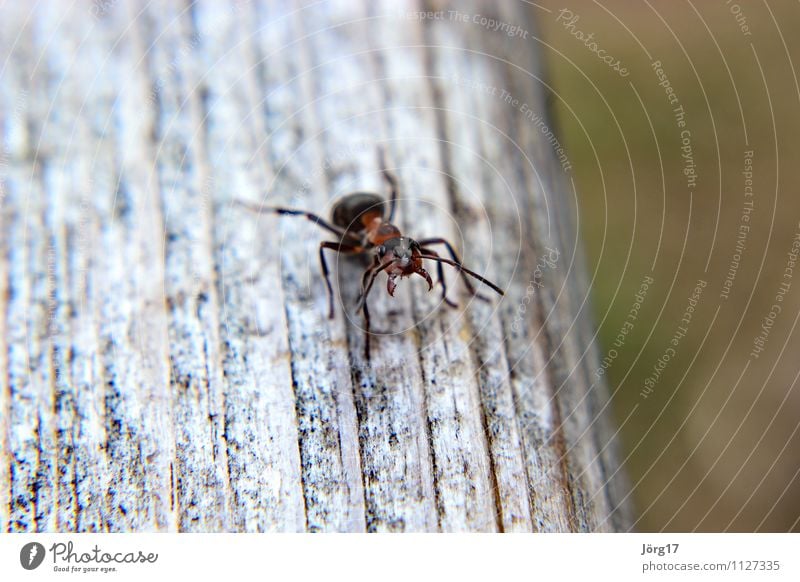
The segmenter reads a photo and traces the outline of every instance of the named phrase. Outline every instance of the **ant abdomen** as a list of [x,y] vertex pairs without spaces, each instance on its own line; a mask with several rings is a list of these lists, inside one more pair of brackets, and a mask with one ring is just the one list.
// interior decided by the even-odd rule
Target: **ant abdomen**
[[359,233],[364,231],[369,223],[376,218],[384,218],[386,211],[386,201],[378,194],[362,192],[348,194],[333,206],[332,219],[334,224],[351,232]]

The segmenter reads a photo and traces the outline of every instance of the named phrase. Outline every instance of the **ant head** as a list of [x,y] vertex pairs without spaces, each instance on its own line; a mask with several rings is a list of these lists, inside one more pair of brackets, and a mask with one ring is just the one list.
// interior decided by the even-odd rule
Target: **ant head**
[[377,247],[377,253],[380,260],[384,263],[391,261],[395,262],[397,267],[404,268],[412,266],[415,262],[419,261],[421,252],[419,244],[413,239],[407,237],[398,236],[389,239]]
[[398,276],[403,277],[417,274],[424,278],[429,286],[429,291],[432,286],[432,279],[422,265],[421,249],[419,244],[413,239],[406,237],[396,237],[388,240],[377,247],[377,255],[385,269],[389,278],[388,291],[392,297],[396,285],[394,281]]

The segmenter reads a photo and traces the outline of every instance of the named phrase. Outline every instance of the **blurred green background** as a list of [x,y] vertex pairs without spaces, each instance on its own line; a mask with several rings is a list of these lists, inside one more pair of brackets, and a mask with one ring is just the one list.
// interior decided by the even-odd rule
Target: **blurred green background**
[[[635,528],[646,531],[797,531],[800,514],[800,458],[797,318],[800,311],[800,265],[789,273],[791,245],[800,228],[800,198],[797,187],[800,168],[800,92],[795,66],[800,62],[800,5],[796,2],[636,2],[603,0],[602,4],[586,1],[569,3],[543,2],[552,12],[538,20],[548,76],[557,92],[552,111],[567,147],[580,197],[580,225],[592,270],[595,319],[600,327],[601,353],[611,350],[645,276],[654,278],[637,320],[607,372],[618,421],[623,424],[626,462],[639,519]],[[707,282],[686,333],[646,399],[641,392],[677,330],[698,279]],[[697,178],[692,190],[683,171],[681,130],[653,64],[659,60],[684,112]],[[601,61],[574,31],[594,34],[593,41],[630,71],[625,78]],[[789,284],[760,354],[750,355],[783,282]],[[753,151],[753,203],[749,223],[745,215],[745,151]],[[741,257],[726,299],[722,287],[737,255]],[[558,12],[565,7],[580,18],[570,26]],[[741,224],[749,227],[737,252]]]

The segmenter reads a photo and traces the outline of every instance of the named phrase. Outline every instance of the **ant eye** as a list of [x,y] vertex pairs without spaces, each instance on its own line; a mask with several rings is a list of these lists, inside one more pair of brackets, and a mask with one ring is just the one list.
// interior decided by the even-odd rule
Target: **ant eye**
[[386,250],[384,246],[382,245],[377,248],[377,250],[378,254],[381,258],[385,256],[386,252]]

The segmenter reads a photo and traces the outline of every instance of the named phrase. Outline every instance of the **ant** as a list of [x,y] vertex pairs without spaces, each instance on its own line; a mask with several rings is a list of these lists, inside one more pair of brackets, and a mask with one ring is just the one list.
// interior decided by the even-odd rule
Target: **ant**
[[[350,255],[369,254],[373,255],[373,262],[363,273],[356,311],[362,309],[365,321],[365,358],[370,359],[370,317],[367,298],[378,275],[383,271],[388,275],[387,291],[393,298],[397,277],[402,278],[416,274],[425,279],[429,292],[433,287],[432,279],[423,266],[423,259],[437,262],[438,283],[442,285],[442,300],[450,307],[457,308],[457,304],[447,298],[447,291],[442,265],[447,264],[457,268],[469,295],[485,301],[489,300],[477,292],[467,275],[485,284],[502,296],[505,292],[495,284],[463,266],[453,246],[445,239],[440,237],[417,240],[402,235],[400,229],[392,223],[398,199],[398,181],[386,167],[384,153],[380,148],[379,155],[382,174],[391,192],[387,213],[386,202],[379,194],[367,192],[357,192],[345,195],[332,209],[332,224],[310,211],[281,207],[262,207],[239,201],[240,205],[257,212],[263,210],[279,214],[303,217],[339,237],[339,242],[326,241],[320,242],[319,253],[322,273],[326,283],[329,301],[329,318],[334,318],[334,296],[324,251],[329,250]],[[431,249],[430,245],[444,245],[452,258],[447,259]]]

